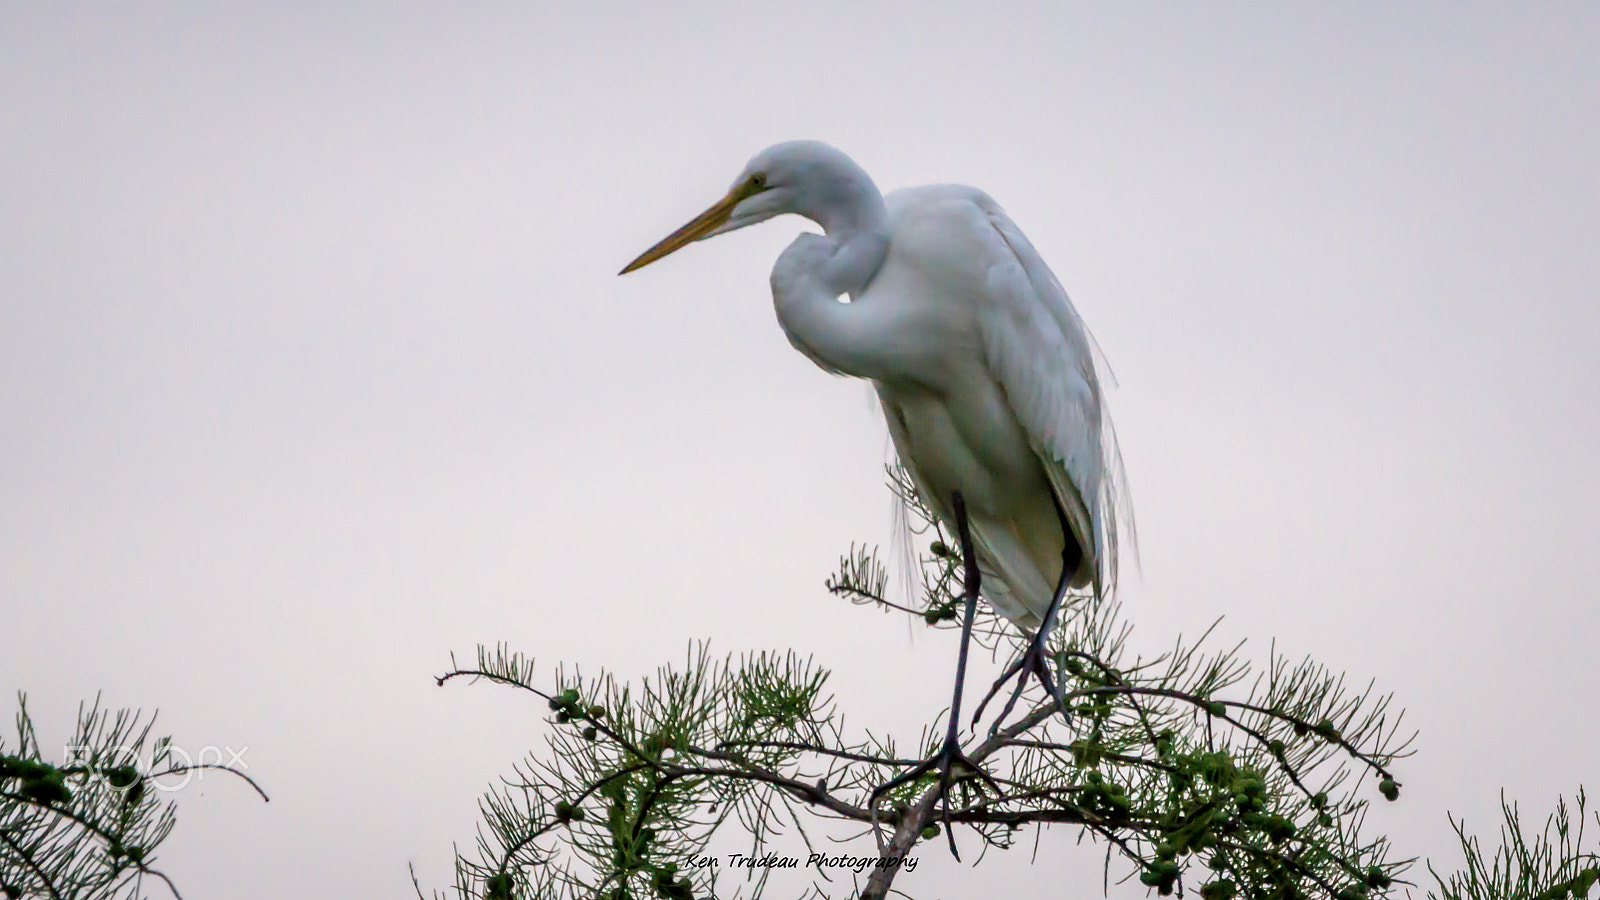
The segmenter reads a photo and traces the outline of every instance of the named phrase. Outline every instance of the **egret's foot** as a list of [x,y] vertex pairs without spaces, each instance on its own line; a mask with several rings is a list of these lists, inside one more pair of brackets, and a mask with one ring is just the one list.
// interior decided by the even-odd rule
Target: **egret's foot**
[[874,790],[869,799],[869,809],[875,810],[883,795],[897,787],[917,780],[937,769],[938,773],[938,799],[941,809],[941,820],[951,853],[956,860],[961,860],[953,836],[950,818],[950,789],[958,784],[964,785],[973,780],[981,780],[997,794],[1004,793],[994,778],[974,763],[961,751],[958,740],[953,734],[945,742],[941,750],[911,769],[892,779]]
[[977,708],[971,721],[974,726],[980,720],[987,705],[1007,682],[1015,676],[1016,685],[1003,709],[993,722],[989,731],[991,735],[997,732],[1002,722],[1010,715],[1026,686],[1030,675],[1037,677],[1049,696],[1054,700],[1062,716],[1070,723],[1071,718],[1057,680],[1051,670],[1046,648],[1045,631],[1041,628],[1029,642],[1027,647],[1019,658],[1011,664],[995,682]]

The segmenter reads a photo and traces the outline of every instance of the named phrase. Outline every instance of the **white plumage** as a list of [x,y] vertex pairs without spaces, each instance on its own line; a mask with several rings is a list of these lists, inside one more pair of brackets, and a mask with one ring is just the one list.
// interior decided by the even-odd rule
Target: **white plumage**
[[844,154],[820,142],[800,141],[776,145],[754,157],[724,199],[623,269],[638,269],[692,241],[731,231],[783,213],[799,213],[823,226],[826,235],[802,234],[780,255],[770,278],[778,318],[793,345],[829,372],[867,378],[875,384],[896,450],[922,499],[953,529],[952,495],[959,490],[965,501],[987,600],[1002,614],[1029,632],[1041,624],[1061,574],[1064,548],[1079,559],[1068,583],[1104,596],[1115,582],[1119,526],[1120,463],[1098,380],[1090,337],[1061,286],[1022,232],[986,194],[970,187],[943,185],[898,190],[885,200],[865,172]]

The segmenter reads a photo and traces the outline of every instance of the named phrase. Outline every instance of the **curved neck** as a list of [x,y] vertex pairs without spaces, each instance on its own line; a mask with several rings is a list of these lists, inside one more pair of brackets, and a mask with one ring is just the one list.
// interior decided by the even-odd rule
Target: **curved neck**
[[[781,256],[772,273],[771,283],[777,317],[792,345],[828,372],[870,378],[881,377],[889,326],[871,300],[859,299],[887,256],[889,242],[886,229],[857,232],[843,241],[836,240],[832,231],[829,235],[801,234]],[[845,303],[838,298],[848,293],[853,302]]]
[[842,239],[835,239],[836,230],[828,230],[828,238],[834,242],[834,252],[822,265],[818,273],[820,285],[830,291],[834,298],[847,294],[852,301],[858,300],[863,291],[881,267],[887,255],[889,242],[886,224],[882,229],[852,232]]
[[[872,378],[880,371],[884,336],[864,292],[887,258],[890,241],[888,213],[885,201],[868,174],[843,157],[800,189],[792,210],[821,225],[827,235],[802,234],[783,252],[772,272],[772,290],[779,320],[792,345],[829,372]],[[849,295],[851,303],[838,302],[841,295]]]
[[858,179],[850,179],[828,191],[827,201],[813,210],[805,209],[800,213],[821,225],[835,249],[831,257],[821,264],[818,273],[821,285],[833,291],[833,296],[848,295],[854,300],[872,279],[886,258],[889,244],[888,213],[883,197],[863,171]]

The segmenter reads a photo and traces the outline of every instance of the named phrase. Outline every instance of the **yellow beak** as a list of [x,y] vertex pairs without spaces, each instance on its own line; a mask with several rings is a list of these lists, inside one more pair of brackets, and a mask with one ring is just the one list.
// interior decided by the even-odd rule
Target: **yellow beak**
[[758,191],[747,182],[733,189],[721,200],[653,246],[621,270],[619,276],[643,267],[668,255],[688,244],[706,237],[727,222],[733,210],[740,202]]

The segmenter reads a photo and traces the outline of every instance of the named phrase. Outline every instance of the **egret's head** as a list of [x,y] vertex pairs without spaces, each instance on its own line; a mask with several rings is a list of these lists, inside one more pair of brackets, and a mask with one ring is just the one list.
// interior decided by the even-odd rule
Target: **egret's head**
[[864,188],[877,195],[870,178],[843,153],[818,141],[791,141],[771,146],[751,159],[724,198],[627,265],[620,274],[631,272],[663,257],[692,242],[752,225],[785,213],[799,213],[827,226],[827,211],[846,204]]

